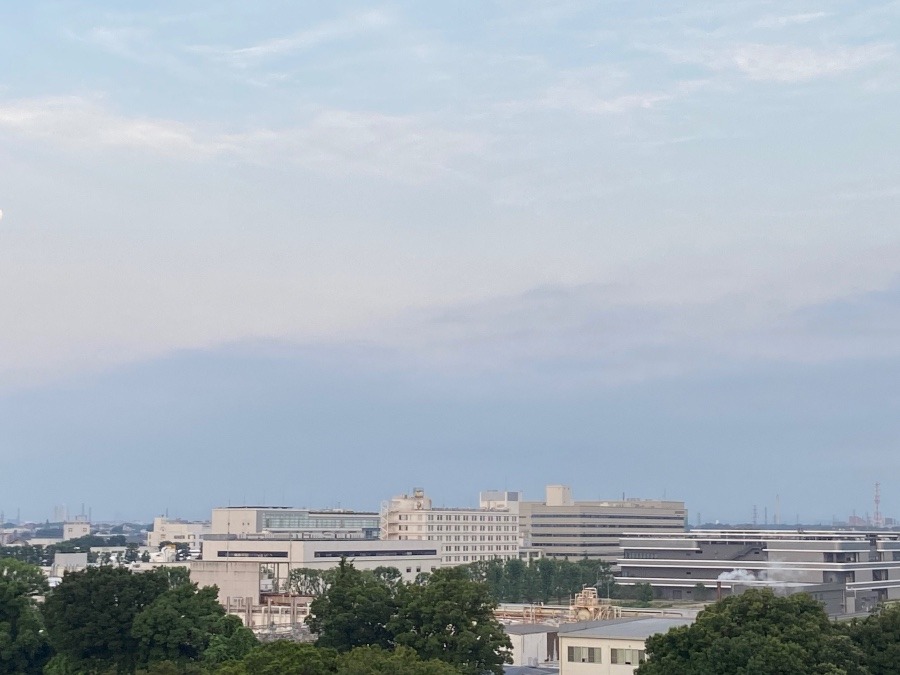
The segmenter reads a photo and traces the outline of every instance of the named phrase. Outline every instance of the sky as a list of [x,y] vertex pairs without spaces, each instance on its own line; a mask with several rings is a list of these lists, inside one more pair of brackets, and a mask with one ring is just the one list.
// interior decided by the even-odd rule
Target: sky
[[94,518],[205,517],[213,506],[246,502],[376,510],[382,500],[422,485],[438,505],[474,505],[480,490],[505,487],[539,500],[547,483],[569,484],[579,499],[634,497],[684,499],[693,520],[743,522],[780,502],[782,522],[825,522],[873,512],[874,483],[882,482],[882,512],[900,518],[900,314],[900,1],[532,2],[54,2],[0,3],[0,510],[42,521],[56,505],[90,508]]

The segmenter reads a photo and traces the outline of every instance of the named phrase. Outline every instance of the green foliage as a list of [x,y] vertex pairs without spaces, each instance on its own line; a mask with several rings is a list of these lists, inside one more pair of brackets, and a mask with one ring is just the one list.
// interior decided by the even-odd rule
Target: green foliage
[[40,673],[44,664],[50,658],[50,650],[43,633],[42,618],[32,597],[46,590],[46,582],[42,573],[38,568],[10,559],[0,559],[0,673],[19,674]]
[[309,644],[303,644],[286,641],[277,641],[258,646],[244,658],[242,664],[245,672],[254,675],[329,675],[336,672],[337,652],[333,649],[317,647]]
[[377,578],[374,574],[358,570],[342,558],[327,591],[313,601],[310,606],[312,616],[307,620],[311,630],[319,635],[318,644],[344,652],[356,647],[369,645],[390,648],[392,644],[392,636],[388,628],[388,623],[397,610],[397,601],[393,588]]
[[838,627],[830,621],[821,606],[805,593],[779,598],[770,590],[750,590],[741,595],[727,598],[702,611],[693,625],[674,629],[647,639],[647,661],[638,668],[639,675],[757,675],[762,673],[776,675],[862,675],[868,672],[862,664],[865,656]]
[[211,636],[207,647],[203,654],[203,662],[210,666],[215,666],[243,659],[250,651],[258,645],[258,641],[250,630],[244,627],[240,619],[232,615],[226,615],[219,619]]
[[137,661],[144,664],[160,661],[169,661],[177,663],[200,660],[209,644],[211,637],[224,616],[224,611],[217,599],[218,590],[214,587],[197,588],[196,584],[187,583],[179,585],[164,592],[135,617],[131,631],[132,636],[137,640]]
[[400,596],[399,610],[389,623],[396,645],[410,647],[423,659],[440,659],[457,667],[461,672],[476,675],[489,671],[500,675],[503,671],[503,664],[509,662],[510,640],[492,613],[496,604],[486,585],[470,580],[467,570],[459,568],[443,568],[432,573],[425,584],[405,586]]
[[710,595],[710,591],[704,583],[698,582],[693,588],[693,599],[699,602],[703,602],[709,599]]
[[881,607],[875,614],[862,620],[855,620],[846,626],[845,631],[865,655],[865,662],[871,675],[894,675],[900,667],[900,605]]
[[339,657],[337,664],[337,672],[343,675],[459,675],[460,671],[451,665],[435,659],[424,661],[411,649],[399,647],[393,651],[389,651],[376,647],[358,647]]
[[612,573],[608,564],[599,560],[583,559],[576,562],[551,558],[542,558],[529,565],[518,559],[481,561],[466,566],[472,579],[486,584],[497,602],[524,602],[565,603],[586,586],[595,586],[601,594],[613,590]]
[[127,672],[133,669],[137,652],[138,642],[131,633],[133,623],[138,614],[167,589],[167,581],[163,575],[152,572],[133,574],[127,569],[102,566],[67,574],[60,585],[47,598],[44,608],[45,620],[50,641],[57,653],[67,657],[87,672],[113,667]]

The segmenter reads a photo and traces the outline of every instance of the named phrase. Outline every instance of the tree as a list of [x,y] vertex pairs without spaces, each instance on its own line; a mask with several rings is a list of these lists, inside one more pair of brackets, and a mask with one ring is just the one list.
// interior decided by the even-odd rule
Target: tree
[[41,616],[35,604],[34,596],[46,591],[47,585],[41,569],[12,559],[0,559],[0,673],[21,674],[39,673],[50,656],[50,650],[45,638]]
[[224,664],[241,660],[258,645],[258,641],[251,631],[243,625],[240,619],[233,615],[225,615],[217,623],[215,630],[203,655],[203,662],[211,667],[219,667]]
[[410,648],[399,647],[393,651],[384,650],[378,647],[358,647],[340,656],[337,663],[337,672],[343,675],[459,675],[460,671],[449,664],[435,659],[424,661]]
[[706,601],[709,597],[709,590],[703,582],[699,582],[694,585],[693,590],[693,599],[699,602]]
[[336,672],[335,666],[338,652],[328,648],[319,648],[309,644],[303,644],[280,640],[257,647],[245,657],[242,664],[245,673],[256,675],[329,675]]
[[748,591],[740,595],[726,598],[702,611],[694,624],[652,636],[646,642],[647,661],[636,670],[639,675],[756,675],[761,673],[792,675],[865,675],[863,652],[829,620],[822,607],[805,593],[779,598],[770,589]]
[[216,587],[197,588],[196,584],[188,583],[171,588],[160,595],[136,616],[130,632],[137,642],[137,659],[139,663],[146,664],[159,661],[169,661],[180,664],[200,660],[209,645],[212,635],[216,633],[224,616],[224,610],[217,600],[218,591]]
[[862,620],[853,620],[846,628],[847,633],[852,640],[865,654],[867,666],[871,675],[887,675],[896,673],[900,662],[900,605],[881,606],[876,613]]
[[463,568],[444,568],[434,571],[425,584],[405,586],[400,595],[400,604],[397,614],[389,623],[396,645],[410,647],[424,660],[438,659],[454,665],[462,672],[477,675],[489,671],[500,675],[503,671],[503,664],[510,662],[511,642],[493,615],[496,604],[485,585],[471,580]]
[[310,629],[318,635],[317,645],[345,652],[357,646],[373,645],[388,648],[393,646],[391,633],[388,628],[388,623],[397,610],[397,601],[393,588],[377,578],[370,572],[362,572],[342,558],[327,591],[312,601],[310,608],[311,615],[307,620]]
[[127,569],[103,566],[66,574],[59,586],[50,594],[44,604],[44,617],[50,642],[56,651],[84,672],[92,672],[114,668],[126,672],[133,670],[136,661],[138,642],[131,634],[133,622],[140,612],[168,589],[168,579],[160,573],[152,572],[133,574]]

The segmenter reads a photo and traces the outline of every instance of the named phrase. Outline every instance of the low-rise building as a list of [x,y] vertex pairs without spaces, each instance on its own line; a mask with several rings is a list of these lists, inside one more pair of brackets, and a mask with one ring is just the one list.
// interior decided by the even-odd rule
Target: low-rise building
[[288,589],[291,571],[302,568],[322,570],[337,566],[341,559],[346,559],[358,569],[372,570],[378,567],[395,567],[404,581],[413,582],[420,573],[430,573],[441,565],[437,546],[430,542],[384,541],[353,538],[308,539],[268,536],[234,536],[209,535],[202,543],[202,560],[191,564],[191,579],[202,585],[218,585],[220,602],[226,605],[229,597],[252,598],[256,603],[262,594],[284,592]]
[[645,642],[650,636],[666,632],[672,628],[692,624],[692,619],[675,618],[636,617],[582,623],[564,624],[559,627],[560,675],[631,675],[645,659]]
[[533,623],[506,624],[503,629],[509,637],[512,647],[512,665],[536,667],[559,661],[559,627],[549,624]]

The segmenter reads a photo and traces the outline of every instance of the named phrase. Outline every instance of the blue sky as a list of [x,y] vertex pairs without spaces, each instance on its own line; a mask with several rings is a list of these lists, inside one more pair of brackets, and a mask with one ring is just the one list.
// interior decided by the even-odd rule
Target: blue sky
[[871,510],[872,484],[884,481],[883,511],[900,517],[900,498],[887,483],[898,467],[900,336],[900,124],[900,2],[735,2],[724,3],[542,2],[402,3],[6,3],[0,10],[0,224],[0,460],[9,474],[41,477],[3,486],[0,508],[44,518],[55,504],[89,503],[98,515],[146,516],[165,509],[201,517],[213,504],[258,500],[367,508],[414,485],[424,485],[440,503],[472,503],[479,489],[508,486],[537,498],[545,482],[569,482],[583,498],[668,495],[713,518],[744,520],[780,495],[784,511],[812,521]]

